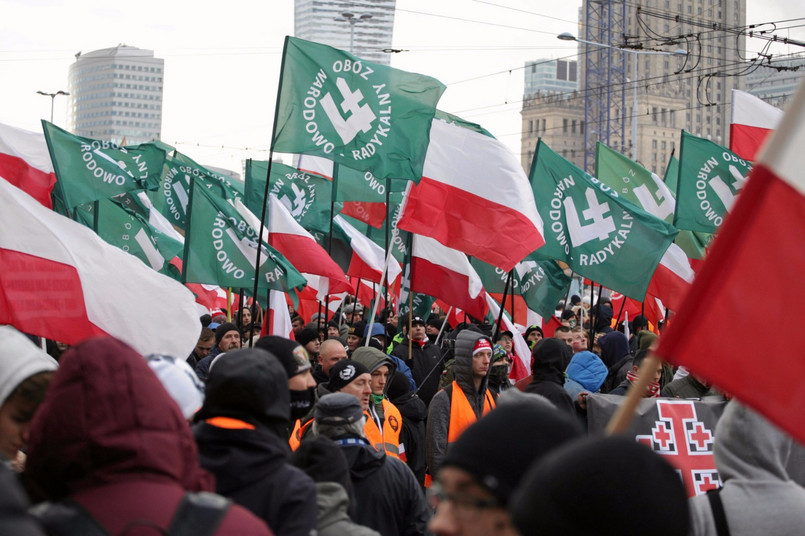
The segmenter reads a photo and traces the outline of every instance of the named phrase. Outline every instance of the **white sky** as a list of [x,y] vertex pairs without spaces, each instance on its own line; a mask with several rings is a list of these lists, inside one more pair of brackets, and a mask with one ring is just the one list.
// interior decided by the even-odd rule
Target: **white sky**
[[[241,171],[241,161],[246,158],[267,159],[284,35],[293,34],[293,0],[231,0],[227,2],[200,0],[139,0],[135,2],[110,2],[106,0],[0,0],[0,122],[41,132],[39,120],[50,116],[50,99],[36,94],[37,89],[48,92],[67,90],[67,73],[75,54],[124,44],[154,50],[156,56],[166,59],[162,129],[163,140],[201,163]],[[524,61],[565,56],[575,52],[575,45],[557,40],[555,35],[567,31],[578,35],[577,18],[581,0],[397,0],[393,47],[409,50],[392,57],[392,66],[433,76],[449,86],[438,107],[483,125],[517,154],[520,149],[520,110],[523,88]],[[747,0],[747,24],[805,17],[805,3],[792,0]],[[56,98],[55,123],[66,124],[65,97]],[[777,33],[805,40],[805,26]],[[798,52],[796,47],[780,47],[777,53]]]

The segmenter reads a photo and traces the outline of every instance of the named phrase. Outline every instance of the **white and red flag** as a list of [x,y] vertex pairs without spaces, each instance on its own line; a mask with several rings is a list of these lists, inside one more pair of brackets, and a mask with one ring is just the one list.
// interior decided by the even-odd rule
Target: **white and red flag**
[[270,290],[268,313],[266,317],[261,335],[274,335],[283,337],[291,340],[295,340],[292,323],[288,307],[288,302],[286,293],[280,291]]
[[[334,232],[350,246],[352,253],[346,274],[377,283],[380,283],[386,260],[386,256],[384,250],[355,228],[340,215],[335,215],[334,220]],[[401,264],[390,256],[388,268],[386,286],[390,287],[394,286],[402,272]]]
[[414,235],[412,242],[411,267],[411,290],[441,299],[446,303],[462,310],[480,320],[486,316],[487,309],[486,294],[480,277],[471,265],[467,257],[463,252],[446,247],[430,237]]
[[732,96],[730,135],[730,150],[746,160],[755,161],[759,150],[766,137],[777,127],[783,115],[783,111],[748,93],[733,89]]
[[431,129],[430,140],[421,181],[410,189],[398,228],[433,238],[445,246],[462,251],[487,263],[508,271],[529,254],[544,245],[543,222],[537,210],[531,185],[520,163],[502,143],[489,135],[446,121],[434,119]]
[[51,192],[56,182],[56,178],[44,134],[13,127],[0,123],[0,175],[12,184],[26,192],[43,205],[52,209]]
[[776,332],[794,334],[802,330],[800,315],[780,314],[787,304],[799,304],[805,302],[805,285],[801,280],[805,267],[805,250],[801,241],[805,234],[805,87],[801,85],[779,126],[764,148],[732,212],[728,215],[681,308],[662,339],[657,353],[672,363],[684,366],[762,413],[801,442],[805,440],[805,429],[801,426],[805,411],[805,359],[802,352],[785,337],[762,337],[756,335],[758,326],[773,324]]
[[666,307],[674,311],[679,310],[689,290],[695,275],[688,258],[684,251],[677,244],[672,243],[666,251],[656,269],[649,284],[645,301],[651,300],[652,296],[660,299]]
[[194,349],[201,328],[192,292],[178,282],[153,270],[137,258],[106,242],[90,229],[42,206],[26,193],[0,178],[0,309],[0,324],[10,324],[24,332],[75,345],[88,337],[107,334],[126,342],[142,354],[161,353],[183,358]]

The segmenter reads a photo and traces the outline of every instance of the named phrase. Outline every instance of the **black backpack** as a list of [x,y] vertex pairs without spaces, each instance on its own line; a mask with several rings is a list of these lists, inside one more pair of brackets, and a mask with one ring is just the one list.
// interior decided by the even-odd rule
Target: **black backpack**
[[[211,536],[215,533],[232,503],[228,499],[209,492],[186,493],[178,505],[166,534],[170,536]],[[54,503],[46,502],[32,507],[30,513],[35,517],[50,536],[110,536],[109,532],[77,502],[71,499],[67,499]]]

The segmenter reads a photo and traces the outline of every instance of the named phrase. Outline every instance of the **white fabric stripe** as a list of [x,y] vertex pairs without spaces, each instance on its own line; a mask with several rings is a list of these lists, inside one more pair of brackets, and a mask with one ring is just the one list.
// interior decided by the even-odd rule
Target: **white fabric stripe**
[[779,124],[783,116],[783,111],[769,104],[755,96],[739,90],[733,89],[732,93],[731,116],[731,123],[736,124],[775,130]]
[[[336,215],[333,220],[350,237],[350,245],[355,253],[369,266],[382,273],[386,258],[384,250],[356,229],[340,215]],[[400,264],[392,256],[390,262],[388,269],[388,282],[392,284],[402,271]]]
[[21,158],[31,166],[46,173],[54,173],[53,167],[45,139],[44,134],[36,132],[21,129],[0,123],[0,153],[2,153]]
[[803,195],[805,195],[805,152],[803,148],[805,144],[805,79],[800,84],[792,102],[788,104],[787,111],[778,128],[764,144],[764,148],[759,156],[759,161],[765,164],[774,171],[777,177],[789,184]]
[[469,281],[468,295],[473,299],[479,296],[480,292],[483,291],[483,285],[479,276],[469,262],[466,254],[457,250],[446,247],[437,241],[431,238],[415,234],[413,238],[412,251],[413,256],[424,259],[432,263],[443,267],[451,271],[468,277]]

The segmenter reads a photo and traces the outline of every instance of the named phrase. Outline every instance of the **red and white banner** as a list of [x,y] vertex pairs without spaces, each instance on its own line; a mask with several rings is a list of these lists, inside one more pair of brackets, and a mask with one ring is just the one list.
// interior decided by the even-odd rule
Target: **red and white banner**
[[685,253],[678,245],[672,243],[661,259],[649,284],[645,300],[650,301],[652,296],[659,298],[663,302],[664,306],[674,311],[679,310],[694,278],[695,274]]
[[263,334],[280,336],[288,339],[295,340],[287,300],[286,293],[273,290],[270,292],[268,313],[266,320],[266,328]]
[[16,128],[0,123],[0,176],[30,195],[44,206],[52,209],[51,192],[56,182],[56,178],[44,135],[40,133]]
[[446,303],[462,310],[479,320],[485,317],[487,310],[486,294],[480,278],[464,253],[444,246],[432,238],[414,235],[412,242],[411,269],[411,290],[438,298]]
[[759,150],[766,137],[776,128],[783,116],[783,111],[746,92],[732,89],[732,98],[730,134],[730,150],[746,160],[755,161]]
[[135,257],[107,243],[91,230],[42,206],[25,193],[0,177],[0,324],[12,324],[21,331],[74,345],[91,336],[106,334],[119,338],[143,354],[162,353],[183,358],[194,349],[201,327],[192,293],[178,282],[153,270]]
[[[353,254],[346,274],[373,282],[380,283],[385,263],[386,257],[384,250],[350,224],[340,215],[335,215],[334,224],[339,227],[347,238]],[[402,272],[399,262],[390,256],[386,286],[392,287]]]
[[802,424],[805,401],[805,357],[784,337],[754,337],[758,327],[773,321],[775,332],[795,334],[801,329],[800,315],[781,313],[786,304],[799,304],[805,302],[805,285],[801,280],[805,267],[805,249],[801,246],[805,231],[805,86],[801,85],[781,123],[767,143],[731,213],[727,216],[694,282],[686,300],[661,340],[658,354],[672,363],[686,366],[693,372],[754,408],[801,442],[805,442],[805,429]]
[[542,220],[537,210],[531,185],[519,162],[503,144],[494,138],[457,125],[434,119],[431,129],[430,141],[421,181],[409,191],[398,228],[433,238],[445,246],[461,251],[502,269],[508,271],[529,254],[544,244]]
[[[317,290],[321,300],[328,294],[337,294],[343,292],[355,293],[355,289],[343,271],[319,244],[315,240],[311,234],[299,225],[288,210],[274,195],[269,195],[269,244],[283,254],[294,267],[308,279],[308,283]],[[307,277],[310,275],[319,277]]]

